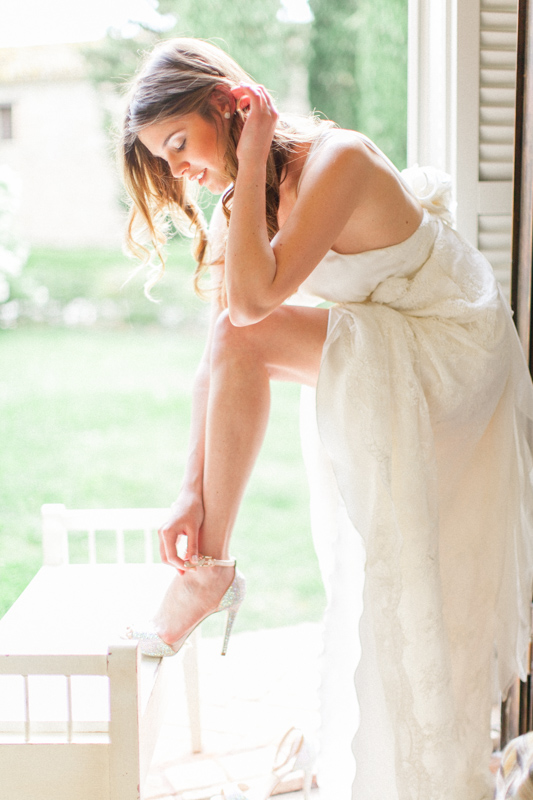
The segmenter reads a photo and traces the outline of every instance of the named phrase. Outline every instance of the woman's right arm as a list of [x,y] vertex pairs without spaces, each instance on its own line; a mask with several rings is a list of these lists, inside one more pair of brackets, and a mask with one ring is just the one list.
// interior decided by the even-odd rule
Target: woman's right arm
[[198,552],[198,539],[204,516],[203,499],[203,478],[207,408],[209,393],[209,367],[212,330],[220,312],[218,304],[214,304],[211,316],[211,321],[207,343],[195,378],[192,396],[192,407],[188,454],[184,477],[178,496],[171,506],[169,517],[159,531],[159,539],[160,553],[163,563],[171,564],[179,569],[184,569],[184,564],[177,552],[179,536],[187,536],[186,560],[194,563]]
[[[198,540],[204,516],[203,497],[203,480],[207,410],[209,393],[211,343],[216,322],[223,308],[217,299],[213,298],[206,346],[195,377],[192,396],[192,408],[188,454],[184,477],[177,499],[171,506],[169,517],[159,531],[160,556],[163,562],[175,566],[181,571],[184,567],[184,561],[178,556],[177,547],[180,536],[187,536],[186,560],[194,563],[198,554]],[[212,276],[216,282],[221,281],[223,277],[222,253],[223,249],[222,239],[226,225],[221,209],[217,205],[210,228],[210,245],[215,254],[218,254],[217,264],[211,267]]]

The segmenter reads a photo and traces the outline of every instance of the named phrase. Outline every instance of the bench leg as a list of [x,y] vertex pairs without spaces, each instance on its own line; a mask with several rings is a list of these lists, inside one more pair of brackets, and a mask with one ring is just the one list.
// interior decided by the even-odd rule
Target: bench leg
[[200,711],[199,690],[198,647],[198,640],[199,632],[196,628],[189,638],[190,646],[186,646],[183,656],[183,664],[185,685],[187,704],[189,716],[191,737],[191,747],[193,753],[197,753],[202,752]]
[[141,800],[140,771],[139,714],[138,656],[136,640],[110,646],[108,654],[108,673],[110,681],[110,746],[109,769],[109,800]]

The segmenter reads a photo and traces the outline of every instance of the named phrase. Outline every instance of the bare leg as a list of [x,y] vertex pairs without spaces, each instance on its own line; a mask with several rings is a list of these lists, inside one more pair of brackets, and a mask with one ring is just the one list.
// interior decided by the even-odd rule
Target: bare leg
[[[200,553],[224,559],[229,558],[229,541],[243,494],[264,437],[270,406],[270,379],[276,379],[316,385],[323,345],[326,336],[328,312],[324,310],[283,306],[257,325],[238,328],[232,326],[226,314],[222,314],[217,324],[213,343],[207,417],[203,497],[205,513],[200,539]],[[159,633],[166,642],[176,642],[192,625],[215,608],[233,579],[234,571],[224,566],[193,570],[175,578],[166,595],[155,621]]]

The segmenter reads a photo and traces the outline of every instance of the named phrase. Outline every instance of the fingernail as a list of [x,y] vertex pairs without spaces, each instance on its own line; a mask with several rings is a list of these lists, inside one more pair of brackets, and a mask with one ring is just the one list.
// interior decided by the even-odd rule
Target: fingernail
[[193,564],[197,564],[198,562],[198,557],[197,555],[193,555],[191,559],[191,561]]

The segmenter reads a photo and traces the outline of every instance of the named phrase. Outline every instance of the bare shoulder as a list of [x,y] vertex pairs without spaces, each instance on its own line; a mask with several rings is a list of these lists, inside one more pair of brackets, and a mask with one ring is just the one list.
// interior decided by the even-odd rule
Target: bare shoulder
[[372,173],[379,165],[373,152],[363,141],[360,134],[353,131],[341,129],[331,129],[316,146],[312,147],[305,165],[302,171],[300,182],[300,193],[313,190],[317,185],[333,182],[338,186],[347,185],[353,193],[355,186],[362,192],[367,182],[371,177]]
[[311,149],[309,161],[309,167],[313,164],[321,164],[340,160],[345,164],[352,163],[358,165],[362,165],[373,162],[373,153],[364,140],[361,134],[351,130],[333,128],[327,131]]
[[[422,215],[421,207],[412,195],[408,193],[399,179],[397,170],[370,140],[355,131],[335,129],[328,132],[311,149],[301,177],[298,199],[294,206],[294,218],[297,222],[302,216],[314,219],[316,224],[323,220],[330,231],[334,230],[334,218],[345,219],[342,228],[337,227],[331,247],[341,253],[354,253],[388,246],[402,241],[419,226]],[[313,218],[313,208],[318,210]]]

